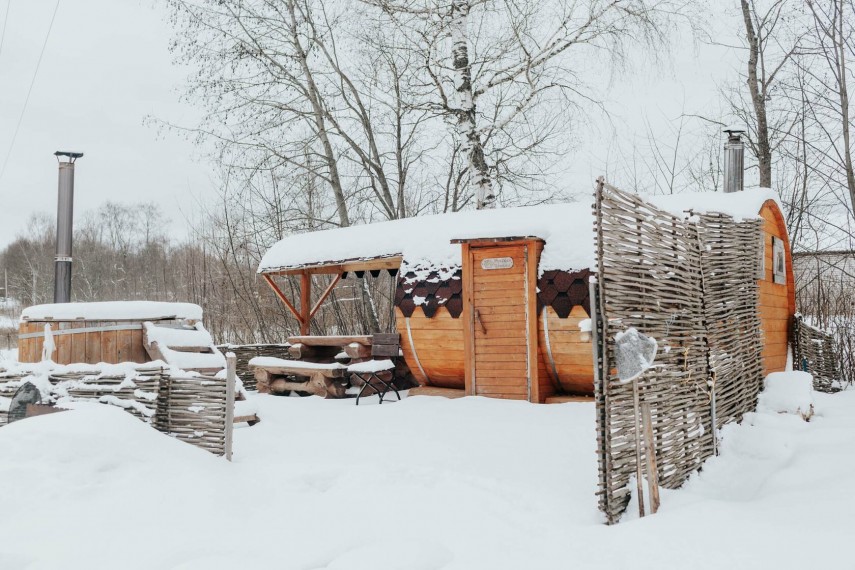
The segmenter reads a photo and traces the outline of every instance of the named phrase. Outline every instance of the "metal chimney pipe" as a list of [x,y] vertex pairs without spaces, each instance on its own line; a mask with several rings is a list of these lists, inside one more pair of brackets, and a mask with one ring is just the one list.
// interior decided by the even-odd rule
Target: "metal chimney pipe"
[[[74,192],[74,171],[76,159],[82,157],[83,153],[77,152],[57,151],[55,155],[59,161],[58,194],[57,229],[55,265],[54,303],[70,303],[71,291],[72,259],[73,204]],[[61,160],[63,156],[68,160]]]
[[738,192],[744,190],[744,144],[741,137],[744,131],[735,129],[726,129],[725,131],[728,135],[728,139],[724,146],[724,192],[729,193]]

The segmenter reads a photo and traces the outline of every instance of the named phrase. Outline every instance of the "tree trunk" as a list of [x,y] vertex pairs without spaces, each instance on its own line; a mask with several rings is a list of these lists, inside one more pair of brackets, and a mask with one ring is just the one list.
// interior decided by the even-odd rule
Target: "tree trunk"
[[759,40],[755,32],[752,20],[752,9],[747,0],[741,0],[741,4],[747,40],[749,45],[748,76],[747,81],[755,114],[756,124],[756,151],[760,175],[760,187],[770,188],[772,183],[771,174],[772,165],[766,108],[766,88],[758,83]]
[[317,136],[322,145],[327,166],[331,185],[336,203],[339,222],[342,227],[350,226],[349,216],[337,166],[337,158],[329,138],[325,118],[325,111],[320,93],[314,80],[314,76],[308,64],[308,56],[305,49],[300,41],[294,2],[288,2],[291,41],[298,56],[299,64],[306,82],[306,91],[312,107],[312,115]]
[[837,39],[835,48],[838,52],[839,70],[838,69],[839,85],[838,93],[840,98],[843,144],[844,165],[849,196],[853,215],[855,215],[855,172],[853,168],[852,151],[850,133],[850,124],[846,58],[846,49],[844,31],[844,12],[845,8],[843,0],[839,0],[836,4],[836,15]]
[[467,155],[470,184],[476,192],[477,209],[492,208],[496,206],[496,197],[493,190],[484,154],[483,146],[477,126],[475,101],[474,101],[471,77],[471,65],[468,55],[468,19],[470,7],[470,0],[452,0],[450,26],[455,89],[457,96],[457,115],[458,129],[462,142],[462,151]]

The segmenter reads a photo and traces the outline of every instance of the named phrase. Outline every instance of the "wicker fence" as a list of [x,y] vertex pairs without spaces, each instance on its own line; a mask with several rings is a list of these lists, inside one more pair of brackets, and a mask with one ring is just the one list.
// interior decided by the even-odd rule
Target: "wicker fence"
[[[230,437],[234,400],[227,387],[228,383],[225,378],[202,376],[177,376],[168,374],[159,367],[138,367],[133,374],[123,375],[102,374],[98,369],[58,373],[48,375],[50,387],[41,382],[43,390],[42,403],[89,401],[118,406],[164,433],[219,455],[229,455],[227,441]],[[0,375],[0,396],[11,398],[22,384],[33,377],[18,373],[17,375]],[[6,423],[8,414],[0,412],[0,427]]]
[[811,373],[814,378],[814,389],[830,393],[841,391],[843,383],[840,374],[839,355],[836,349],[834,336],[808,324],[800,314],[794,320],[794,368]]
[[[714,430],[754,407],[762,382],[761,350],[757,279],[761,226],[759,221],[738,223],[723,215],[694,216],[691,221],[668,213],[634,196],[605,185],[597,191],[596,218],[598,273],[595,295],[596,337],[599,352],[596,391],[600,486],[599,505],[609,523],[617,522],[630,500],[630,480],[637,476],[640,496],[642,478],[667,488],[678,488],[715,450]],[[616,374],[615,335],[632,327],[659,343],[655,365],[631,382],[622,382]]]

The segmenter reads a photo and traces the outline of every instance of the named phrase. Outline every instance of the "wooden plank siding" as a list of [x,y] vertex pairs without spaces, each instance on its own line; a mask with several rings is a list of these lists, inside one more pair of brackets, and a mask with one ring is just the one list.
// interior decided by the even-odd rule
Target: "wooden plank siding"
[[[49,322],[53,331],[74,331],[78,329],[87,329],[78,333],[54,335],[56,350],[53,354],[53,360],[59,364],[84,363],[96,364],[101,362],[112,363],[126,362],[145,363],[151,360],[146,352],[143,341],[143,332],[141,328],[117,330],[91,330],[106,327],[138,324],[132,321],[33,321],[19,323],[19,334],[23,335],[35,333],[39,336],[18,339],[19,362],[41,362],[44,339],[44,327]],[[159,321],[166,323],[178,323],[173,318]]]
[[[525,399],[538,403],[553,392],[553,387],[544,375],[546,367],[538,352],[536,289],[537,266],[542,244],[540,240],[522,240],[510,242],[463,244],[464,309],[463,313],[465,333],[464,339],[465,381],[466,393],[511,399]],[[487,269],[482,264],[486,259],[507,258],[512,262],[510,267]],[[548,383],[542,385],[541,376]]]
[[[781,371],[786,367],[788,345],[791,332],[792,318],[795,312],[795,290],[790,246],[784,219],[777,205],[770,200],[761,207],[760,215],[764,220],[764,255],[765,269],[763,278],[759,282],[759,306],[764,346],[762,355],[764,364],[764,374]],[[786,263],[786,284],[774,283],[772,236],[782,240],[784,244]]]

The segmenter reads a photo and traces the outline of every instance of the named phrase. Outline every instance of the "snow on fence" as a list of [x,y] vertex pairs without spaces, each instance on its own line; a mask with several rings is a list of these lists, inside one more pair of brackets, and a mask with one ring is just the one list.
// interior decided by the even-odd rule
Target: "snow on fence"
[[289,348],[291,344],[256,344],[240,345],[226,344],[216,347],[225,353],[227,351],[234,353],[236,357],[236,370],[237,376],[241,379],[246,390],[257,390],[257,385],[254,373],[249,367],[248,362],[255,357],[270,357],[282,359],[290,359]]
[[[597,191],[596,216],[598,275],[592,303],[596,321],[597,374],[595,383],[599,457],[599,505],[609,523],[616,523],[630,501],[630,481],[644,471],[652,487],[678,488],[715,450],[714,429],[752,409],[762,385],[761,341],[758,308],[757,266],[761,244],[761,220],[738,222],[722,214],[706,214],[684,219],[666,212],[634,196],[605,185]],[[632,328],[656,341],[659,349],[654,364],[635,380],[627,383],[617,377],[615,336]]]
[[42,403],[63,405],[88,401],[118,406],[162,432],[218,455],[228,455],[230,434],[232,427],[235,385],[229,385],[227,378],[175,372],[159,367],[140,366],[121,370],[114,366],[103,372],[95,369],[79,370],[60,370],[49,373],[35,371],[18,371],[0,376],[0,427],[8,421],[8,403],[22,385],[31,381],[42,393]]
[[149,424],[156,411],[156,403],[161,375],[161,367],[152,368],[139,368],[128,374],[102,374],[97,371],[68,372],[49,375],[49,381],[54,386],[52,395],[61,401],[93,401],[118,406]]
[[831,393],[841,391],[843,383],[840,373],[839,354],[835,346],[835,339],[833,335],[808,324],[802,315],[796,315],[794,322],[794,368],[813,374],[815,390]]

